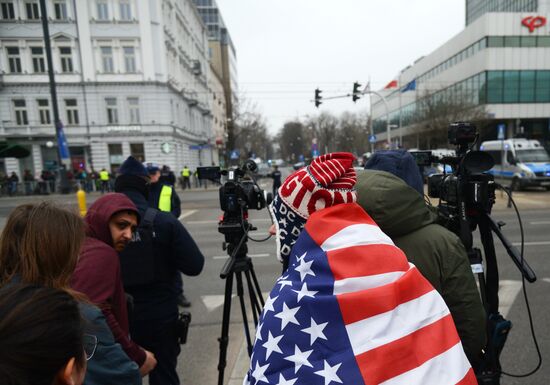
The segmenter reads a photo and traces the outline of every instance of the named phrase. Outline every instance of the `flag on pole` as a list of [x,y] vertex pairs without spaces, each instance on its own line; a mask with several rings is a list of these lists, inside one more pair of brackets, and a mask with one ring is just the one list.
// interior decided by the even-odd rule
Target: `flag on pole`
[[416,79],[414,79],[406,85],[402,90],[403,93],[409,91],[416,90]]
[[476,385],[477,381],[464,352],[451,315],[444,301],[438,293],[358,204],[348,203],[334,206],[312,213],[292,250],[289,268],[277,281],[266,302],[257,328],[250,368],[243,382],[250,385],[281,384],[335,385],[340,384],[369,385]]
[[384,88],[385,89],[389,89],[396,88],[398,87],[398,83],[397,80],[393,80],[389,82]]

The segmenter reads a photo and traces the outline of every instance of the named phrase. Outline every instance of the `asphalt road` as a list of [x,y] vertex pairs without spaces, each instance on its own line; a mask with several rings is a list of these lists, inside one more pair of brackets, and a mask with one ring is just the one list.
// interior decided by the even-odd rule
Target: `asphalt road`
[[[206,258],[204,272],[198,277],[184,278],[186,294],[193,304],[190,310],[193,316],[188,342],[182,349],[178,368],[183,384],[217,384],[219,347],[218,340],[221,330],[224,282],[219,275],[228,255],[222,249],[223,236],[216,231],[220,213],[217,188],[205,190],[179,191],[183,208],[182,221],[197,242]],[[540,191],[530,191],[514,194],[521,211],[525,235],[525,258],[537,274],[537,282],[526,285],[534,321],[536,333],[543,356],[546,360],[550,359],[549,307],[550,267],[547,261],[550,257],[550,192]],[[510,319],[514,325],[502,356],[503,371],[519,374],[527,372],[535,367],[537,358],[530,333],[526,307],[522,292],[521,276],[499,241],[495,240],[501,283],[500,298],[500,311]],[[248,242],[249,250],[262,291],[269,292],[281,269],[281,264],[275,259],[275,242],[272,238],[264,242]],[[243,325],[238,302],[233,299],[231,315],[230,337],[225,374],[226,385],[232,372],[242,379],[243,369],[234,369],[239,353],[244,357],[246,352],[240,352],[243,345]],[[508,223],[503,228],[503,232],[509,240],[519,247],[521,240],[518,223],[513,210],[506,208],[506,203],[499,193],[493,213],[493,219]],[[527,384],[539,385],[548,384],[550,377],[550,365],[544,360],[541,370],[531,377],[519,379],[504,376],[501,382],[504,385]],[[267,210],[250,211],[250,222],[259,228],[251,236],[255,238],[265,238],[271,222]],[[39,199],[35,197],[0,198],[0,227],[4,224],[6,216],[18,204]],[[76,207],[76,197],[47,197],[65,205]],[[260,184],[270,192],[270,180],[261,180]],[[91,203],[96,197],[94,193],[87,198]],[[240,359],[240,365],[246,365],[246,359]]]

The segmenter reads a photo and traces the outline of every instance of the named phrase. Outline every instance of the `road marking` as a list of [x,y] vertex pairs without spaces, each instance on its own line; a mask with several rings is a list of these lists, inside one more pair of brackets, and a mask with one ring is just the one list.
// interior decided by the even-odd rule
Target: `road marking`
[[[223,306],[225,299],[225,295],[205,295],[200,297],[208,312],[210,312],[222,306]],[[244,296],[247,301],[247,306],[250,297],[247,291],[244,294]],[[262,292],[263,299],[265,300],[269,294],[268,292]],[[232,300],[238,296],[236,294],[232,294]]]
[[[524,246],[533,246],[546,245],[550,245],[550,241],[536,241],[534,242],[524,242]],[[511,244],[514,246],[521,246],[521,242],[515,242]]]
[[518,280],[501,280],[499,283],[499,309],[504,318],[509,312],[511,307],[522,288],[522,282]]
[[[251,258],[263,258],[268,257],[271,255],[267,253],[264,254],[249,254],[248,256]],[[216,260],[223,259],[227,259],[228,257],[228,255],[223,255],[225,256],[217,256],[211,257]]]
[[[201,221],[190,221],[186,222],[186,224],[191,225],[210,224],[218,224],[219,222],[219,220],[203,220]],[[249,221],[253,223],[258,222],[271,222],[271,219],[266,218],[262,218],[260,219],[253,219]]]
[[550,221],[537,221],[535,222],[529,222],[530,225],[546,225],[546,224],[550,225]]
[[186,212],[181,214],[179,218],[177,219],[181,220],[187,217],[192,215],[198,211],[199,210],[190,210]]

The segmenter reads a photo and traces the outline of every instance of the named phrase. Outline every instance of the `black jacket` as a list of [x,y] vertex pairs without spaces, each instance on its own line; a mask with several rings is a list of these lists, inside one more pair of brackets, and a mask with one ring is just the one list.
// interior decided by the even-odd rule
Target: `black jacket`
[[[204,257],[195,242],[179,220],[170,213],[158,211],[154,221],[155,240],[153,245],[156,262],[162,271],[162,279],[150,284],[134,287],[126,291],[134,297],[134,305],[133,320],[137,321],[152,320],[165,320],[177,317],[177,298],[179,294],[175,287],[175,282],[178,271],[190,276],[196,276],[201,272],[204,264]],[[142,219],[149,205],[144,196],[136,190],[128,189],[120,192],[128,196],[138,208]]]

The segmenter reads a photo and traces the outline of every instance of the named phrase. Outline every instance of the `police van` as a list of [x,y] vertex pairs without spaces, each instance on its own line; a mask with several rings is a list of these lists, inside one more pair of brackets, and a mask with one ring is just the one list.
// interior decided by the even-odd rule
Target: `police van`
[[541,145],[539,141],[515,138],[517,139],[512,139],[488,141],[481,143],[480,150],[489,153],[495,161],[495,166],[488,172],[494,175],[495,179],[502,184],[510,186],[514,190],[520,190],[526,187],[537,186],[542,186],[550,191],[550,156],[546,150]]

